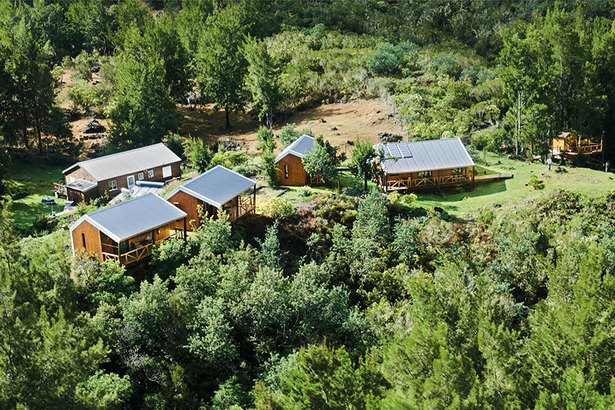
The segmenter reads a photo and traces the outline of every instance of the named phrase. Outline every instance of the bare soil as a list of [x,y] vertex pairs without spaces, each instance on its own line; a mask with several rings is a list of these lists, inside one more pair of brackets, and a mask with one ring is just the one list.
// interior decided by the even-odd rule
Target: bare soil
[[[384,132],[405,135],[403,128],[396,122],[394,112],[381,99],[357,100],[345,103],[326,104],[296,112],[284,118],[279,117],[274,132],[278,134],[282,126],[288,123],[295,123],[297,128],[310,127],[315,135],[322,135],[326,140],[339,147],[341,152],[351,153],[354,141],[358,139],[362,141],[378,142],[378,132]],[[232,113],[230,117],[231,129],[225,127],[224,110],[214,111],[210,105],[193,109],[181,106],[180,111],[186,120],[180,130],[180,134],[201,138],[208,144],[215,144],[218,138],[228,136],[243,142],[247,151],[254,151],[257,144],[256,135],[259,123],[256,117],[248,113]]]

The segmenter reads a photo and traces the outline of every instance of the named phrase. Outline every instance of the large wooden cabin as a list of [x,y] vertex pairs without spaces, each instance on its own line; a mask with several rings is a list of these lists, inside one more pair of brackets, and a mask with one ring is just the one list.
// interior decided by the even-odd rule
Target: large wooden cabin
[[313,182],[306,173],[302,159],[309,152],[314,148],[314,138],[307,135],[303,135],[286,148],[276,157],[275,162],[278,173],[278,180],[281,185],[288,185],[299,186],[311,184]]
[[155,194],[150,193],[85,215],[73,224],[70,229],[73,252],[83,249],[97,257],[101,262],[108,259],[117,261],[123,265],[128,265],[150,257],[153,246],[171,237],[178,236],[185,237],[187,225],[187,214]]
[[220,212],[225,212],[231,222],[246,214],[255,212],[256,202],[256,182],[222,166],[218,165],[175,189],[165,198],[172,204],[176,206],[188,215],[189,229],[200,226],[199,208],[210,216],[216,216]]
[[122,188],[131,188],[138,182],[163,182],[181,175],[181,159],[163,144],[159,143],[145,147],[135,149],[76,163],[63,171],[65,184],[54,183],[55,194],[66,196],[68,200],[79,203],[88,201],[107,194],[110,198],[120,194]]
[[444,139],[384,144],[378,144],[374,147],[379,156],[376,160],[378,171],[379,185],[384,192],[399,190],[412,190],[424,188],[463,184],[474,184],[474,163],[459,137],[450,139]]
[[551,140],[551,154],[555,156],[568,155],[572,155],[601,153],[603,149],[603,136],[597,137],[585,137],[568,132],[564,132]]

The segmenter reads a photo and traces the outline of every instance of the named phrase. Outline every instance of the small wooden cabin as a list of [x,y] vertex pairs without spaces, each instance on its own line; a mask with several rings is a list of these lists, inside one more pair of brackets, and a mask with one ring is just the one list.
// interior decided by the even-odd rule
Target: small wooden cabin
[[307,135],[303,135],[287,147],[276,157],[275,162],[278,173],[278,180],[281,185],[288,185],[299,186],[311,184],[309,177],[305,170],[302,158],[314,148],[314,138]]
[[552,155],[571,155],[588,154],[601,153],[603,149],[603,136],[593,138],[591,137],[583,137],[579,135],[568,132],[564,132],[551,140],[551,151]]
[[376,161],[379,172],[378,178],[381,189],[385,192],[395,190],[408,190],[449,185],[474,183],[474,163],[462,142],[459,138],[444,139],[384,144],[378,144],[373,147],[379,155]]
[[222,166],[218,165],[175,189],[165,198],[172,204],[176,206],[188,215],[189,229],[200,226],[199,207],[210,216],[214,216],[221,212],[226,213],[231,222],[249,213],[254,213],[256,208],[256,182],[244,176]]
[[187,223],[187,214],[155,194],[150,193],[85,215],[73,224],[70,229],[73,253],[80,249],[84,249],[98,258],[101,262],[108,259],[115,260],[121,264],[126,265],[143,260],[151,255],[153,246],[171,237],[179,236],[185,238]]
[[66,196],[68,200],[79,203],[88,201],[102,196],[106,193],[110,198],[119,194],[122,188],[131,188],[138,182],[163,182],[181,175],[181,159],[167,147],[161,143],[139,148],[76,163],[63,171],[65,184],[54,183],[55,194]]

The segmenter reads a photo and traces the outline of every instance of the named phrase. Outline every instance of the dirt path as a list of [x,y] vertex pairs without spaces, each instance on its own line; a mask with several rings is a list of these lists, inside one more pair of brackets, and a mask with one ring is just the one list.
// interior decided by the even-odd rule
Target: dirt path
[[[378,132],[386,132],[404,135],[403,129],[396,122],[393,112],[381,99],[357,100],[346,103],[327,104],[294,113],[283,119],[274,130],[277,134],[280,130],[282,124],[295,123],[298,128],[310,127],[315,135],[321,135],[333,144],[339,146],[341,151],[349,154],[352,148],[347,142],[353,142],[357,139],[378,142]],[[228,136],[244,142],[248,151],[254,151],[256,144],[256,133],[259,125],[257,119],[246,113],[231,114],[231,129],[226,129],[224,125],[224,111],[214,112],[208,107],[191,110],[183,106],[180,110],[186,120],[181,129],[180,134],[203,138],[208,144],[213,144],[219,137]]]

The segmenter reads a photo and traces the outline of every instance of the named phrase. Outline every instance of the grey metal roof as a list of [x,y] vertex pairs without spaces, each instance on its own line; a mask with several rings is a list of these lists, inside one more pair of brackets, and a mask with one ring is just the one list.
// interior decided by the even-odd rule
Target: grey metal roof
[[382,150],[385,155],[381,162],[381,166],[384,172],[388,174],[404,173],[465,167],[474,166],[474,163],[462,142],[459,138],[452,138],[450,139],[441,139],[410,142],[383,144],[377,144],[373,146],[376,151]]
[[99,185],[95,182],[90,181],[82,179],[77,179],[72,182],[66,185],[66,188],[68,188],[81,192],[86,192],[98,186],[96,185]]
[[64,170],[65,174],[77,167],[80,167],[90,174],[95,180],[100,181],[161,166],[167,165],[181,161],[181,159],[167,147],[162,143],[152,145],[105,156],[85,161],[79,162]]
[[290,154],[294,155],[302,159],[308,152],[312,151],[314,144],[314,138],[307,135],[303,135],[300,137],[281,152],[275,159],[274,163],[278,162],[285,157]]
[[112,239],[117,242],[130,238],[134,236],[157,228],[187,216],[187,214],[157,195],[150,193],[130,200],[125,201],[82,216],[71,228],[71,232],[85,220],[89,222]]
[[148,181],[137,181],[137,183],[129,189],[125,188],[122,188],[120,193],[111,200],[108,204],[113,204],[118,203],[124,201],[127,196],[134,198],[150,193],[159,194],[163,191],[165,185],[161,182],[159,183]]
[[248,178],[222,166],[218,165],[184,184],[180,186],[165,197],[168,199],[180,190],[207,203],[216,207],[220,207],[233,198],[257,184],[256,182]]

